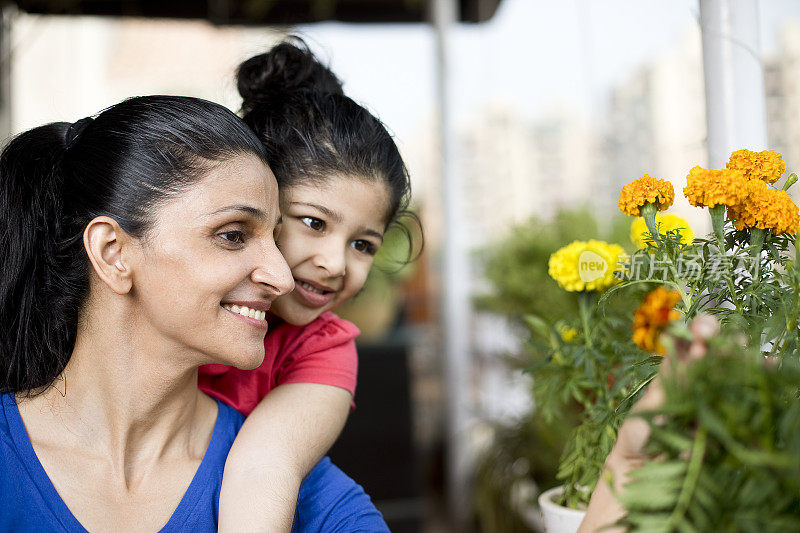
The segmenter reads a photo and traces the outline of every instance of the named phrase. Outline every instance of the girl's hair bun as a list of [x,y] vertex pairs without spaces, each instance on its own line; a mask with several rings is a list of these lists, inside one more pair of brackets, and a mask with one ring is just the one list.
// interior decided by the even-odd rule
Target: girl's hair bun
[[269,52],[252,57],[241,64],[237,71],[237,88],[243,100],[242,108],[245,113],[258,104],[283,99],[296,92],[312,92],[343,95],[343,91],[341,82],[330,69],[319,62],[310,50],[304,40],[299,37],[293,36],[273,47]]

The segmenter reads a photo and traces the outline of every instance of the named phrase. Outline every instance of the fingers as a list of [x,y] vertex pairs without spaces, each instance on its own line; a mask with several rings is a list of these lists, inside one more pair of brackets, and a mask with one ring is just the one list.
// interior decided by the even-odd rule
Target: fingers
[[705,314],[700,314],[692,320],[689,326],[690,331],[697,340],[707,340],[719,334],[720,330],[720,325],[717,319],[713,316]]

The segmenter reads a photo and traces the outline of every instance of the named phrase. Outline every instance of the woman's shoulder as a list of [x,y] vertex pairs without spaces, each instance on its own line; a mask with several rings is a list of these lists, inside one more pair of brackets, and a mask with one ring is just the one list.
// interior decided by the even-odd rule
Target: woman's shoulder
[[218,413],[214,431],[219,432],[221,436],[230,437],[232,441],[238,433],[244,421],[244,416],[231,406],[218,399],[214,399],[218,406]]

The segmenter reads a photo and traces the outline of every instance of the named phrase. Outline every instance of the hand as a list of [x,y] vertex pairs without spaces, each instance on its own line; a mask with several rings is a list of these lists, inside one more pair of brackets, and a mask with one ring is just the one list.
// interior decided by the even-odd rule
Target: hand
[[[615,462],[613,470],[619,470],[625,473],[636,467],[640,466],[644,459],[643,448],[649,437],[650,431],[649,424],[640,417],[631,416],[625,420],[620,428],[615,446],[610,454],[608,459]],[[710,315],[699,315],[688,325],[693,340],[676,339],[675,346],[675,355],[678,362],[685,363],[703,357],[706,352],[706,341],[719,333],[720,325],[716,318]],[[664,358],[657,374],[641,398],[631,409],[631,413],[655,410],[663,404],[664,394],[661,384],[661,376],[668,372],[671,364],[670,358]]]
[[[609,473],[614,483],[613,491],[617,493],[621,492],[628,480],[628,473],[644,464],[649,459],[644,452],[644,447],[650,437],[650,424],[634,413],[645,411],[651,411],[661,406],[664,400],[664,393],[661,383],[661,376],[669,371],[670,359],[664,357],[658,373],[652,381],[643,395],[631,409],[632,414],[621,425],[616,442],[608,456],[603,474],[592,496],[579,532],[595,531],[601,529],[614,532],[615,528],[605,529],[606,524],[612,524],[624,516],[624,510],[614,497],[610,487],[606,482]],[[682,364],[703,357],[706,352],[706,341],[719,333],[720,327],[715,317],[708,315],[699,315],[690,324],[689,329],[692,335],[692,340],[676,339],[674,348],[677,361]]]

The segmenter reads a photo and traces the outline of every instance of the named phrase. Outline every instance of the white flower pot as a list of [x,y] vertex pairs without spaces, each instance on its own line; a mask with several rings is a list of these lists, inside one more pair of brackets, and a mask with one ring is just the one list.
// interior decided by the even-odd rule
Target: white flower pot
[[573,509],[559,505],[554,502],[562,492],[563,488],[559,486],[546,491],[540,495],[538,500],[541,510],[544,526],[546,533],[576,533],[585,515],[586,511]]

